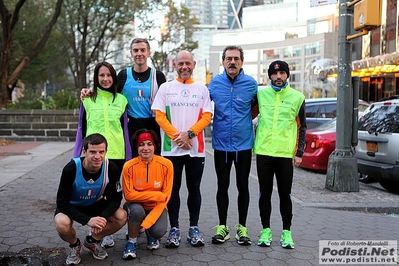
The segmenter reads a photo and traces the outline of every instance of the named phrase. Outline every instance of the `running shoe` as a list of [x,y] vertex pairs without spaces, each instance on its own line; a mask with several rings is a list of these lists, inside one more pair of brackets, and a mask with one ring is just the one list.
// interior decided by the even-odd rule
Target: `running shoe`
[[258,246],[269,247],[272,241],[272,236],[271,229],[269,228],[265,228],[260,231],[260,237],[258,241]]
[[165,245],[165,247],[170,248],[176,248],[180,246],[181,237],[180,235],[180,231],[178,228],[174,227],[170,229],[168,238],[167,239]]
[[103,238],[101,242],[101,246],[104,248],[109,248],[114,246],[115,244],[114,238],[113,235],[108,235]]
[[88,251],[92,253],[94,258],[101,260],[102,260],[109,256],[108,255],[106,251],[102,247],[100,242],[96,243],[97,242],[91,242],[87,239],[89,238],[87,236],[84,241],[83,248]]
[[147,248],[150,250],[155,250],[159,249],[160,245],[160,244],[159,240],[154,238],[148,234],[147,235]]
[[192,247],[193,246],[203,246],[204,244],[204,240],[202,236],[202,234],[198,227],[193,227],[195,228],[189,228],[189,229],[187,237],[187,241],[189,241]]
[[251,245],[251,241],[248,235],[248,231],[246,227],[245,227],[240,224],[238,224],[234,227],[237,229],[237,233],[235,237],[239,245]]
[[133,243],[128,241],[125,246],[125,248],[123,252],[123,257],[122,255],[123,260],[128,260],[135,259],[136,257],[136,247],[137,243]]
[[68,265],[75,265],[79,264],[81,260],[80,255],[80,254],[82,250],[82,246],[79,240],[78,239],[79,243],[76,247],[70,247],[70,251],[67,257],[65,264]]
[[293,240],[292,237],[291,231],[287,230],[283,230],[281,237],[281,238],[280,242],[282,247],[285,248],[290,249],[294,249],[295,245]]
[[228,226],[224,225],[218,225],[213,228],[216,228],[216,232],[214,236],[212,238],[212,243],[216,244],[223,243],[227,240],[231,239],[230,238],[229,230]]

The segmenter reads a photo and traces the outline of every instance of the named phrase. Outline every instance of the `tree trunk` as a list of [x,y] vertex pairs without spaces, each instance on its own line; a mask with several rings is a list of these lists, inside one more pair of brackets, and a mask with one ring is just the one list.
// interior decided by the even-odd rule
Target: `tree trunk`
[[11,34],[11,23],[12,15],[11,11],[4,10],[5,6],[2,6],[1,15],[3,23],[2,22],[3,34],[3,40],[1,53],[0,57],[1,61],[1,66],[0,75],[1,79],[0,90],[0,101],[2,109],[6,108],[7,104],[7,99],[8,91],[7,93],[8,81],[8,68],[10,52]]
[[45,31],[41,39],[34,48],[30,51],[29,55],[25,56],[22,60],[18,65],[11,75],[8,82],[12,82],[22,70],[28,63],[28,62],[39,54],[39,53],[44,47],[49,37],[53,27],[57,21],[61,11],[62,5],[63,0],[57,0],[57,2],[54,14],[51,20],[47,26]]
[[[15,70],[14,70],[11,75],[8,79],[8,71],[10,51],[11,36],[13,27],[16,23],[18,19],[20,9],[25,1],[19,1],[15,9],[15,14],[12,14],[2,3],[0,8],[2,20],[6,22],[2,24],[3,26],[3,39],[1,55],[1,70],[0,74],[1,78],[0,91],[0,102],[2,108],[6,108],[7,102],[7,87],[17,76],[22,70],[27,63],[33,58],[39,54],[39,53],[45,45],[49,37],[53,27],[57,21],[61,11],[63,0],[57,0],[57,1],[53,17],[46,27],[45,31],[41,39],[28,55],[24,57]],[[13,19],[13,25],[11,25],[11,19]]]
[[17,76],[23,68],[27,65],[30,60],[30,57],[26,56],[23,59],[15,69],[8,79],[8,84],[10,84]]

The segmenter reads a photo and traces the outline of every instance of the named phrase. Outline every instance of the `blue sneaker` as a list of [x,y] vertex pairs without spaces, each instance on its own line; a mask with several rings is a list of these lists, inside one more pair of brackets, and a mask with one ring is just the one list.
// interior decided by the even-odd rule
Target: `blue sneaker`
[[193,227],[195,228],[189,228],[188,234],[187,237],[187,241],[189,241],[192,247],[193,246],[203,246],[204,244],[204,240],[202,236],[201,232],[198,227]]
[[180,231],[178,228],[174,227],[170,229],[168,238],[167,239],[165,245],[166,248],[176,248],[180,246],[181,237],[180,235]]
[[147,248],[150,250],[155,250],[159,249],[160,245],[159,240],[154,238],[148,234],[147,235]]
[[127,242],[125,246],[125,249],[122,256],[123,260],[128,260],[135,259],[136,257],[136,247],[137,243]]

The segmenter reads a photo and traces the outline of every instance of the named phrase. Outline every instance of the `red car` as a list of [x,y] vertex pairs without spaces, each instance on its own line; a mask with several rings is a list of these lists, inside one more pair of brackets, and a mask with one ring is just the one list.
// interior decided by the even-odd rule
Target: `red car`
[[300,167],[317,171],[323,172],[327,171],[328,164],[328,160],[331,153],[335,150],[336,142],[336,119],[333,119],[313,129],[308,130],[306,133],[306,141],[305,148]]

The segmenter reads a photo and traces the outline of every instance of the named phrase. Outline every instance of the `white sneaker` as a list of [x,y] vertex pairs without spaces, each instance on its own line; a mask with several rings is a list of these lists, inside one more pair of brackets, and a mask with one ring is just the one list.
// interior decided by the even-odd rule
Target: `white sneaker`
[[101,242],[101,246],[104,248],[109,248],[114,246],[115,244],[114,238],[113,235],[108,235],[103,238]]
[[81,260],[80,255],[80,254],[82,250],[82,246],[80,243],[78,246],[71,248],[66,260],[65,265],[75,265],[79,264]]
[[101,260],[102,260],[109,256],[108,255],[101,245],[101,243],[91,242],[88,241],[88,237],[86,237],[83,244],[83,249],[92,253],[94,258]]

